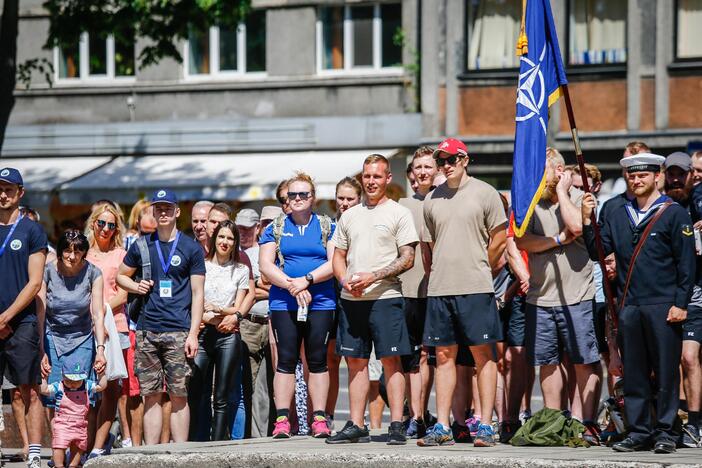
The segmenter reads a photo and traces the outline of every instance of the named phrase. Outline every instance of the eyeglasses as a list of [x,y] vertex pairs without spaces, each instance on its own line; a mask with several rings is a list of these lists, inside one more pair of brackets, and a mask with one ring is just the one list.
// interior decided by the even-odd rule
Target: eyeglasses
[[301,201],[302,200],[306,200],[311,197],[311,192],[288,192],[288,200],[294,200],[298,198],[299,197]]
[[441,167],[445,165],[445,164],[454,165],[460,160],[464,158],[466,156],[460,155],[452,155],[446,158],[438,157],[437,158],[436,156],[435,161],[438,167]]
[[113,231],[117,228],[116,224],[117,223],[107,222],[103,220],[96,220],[96,223],[100,230],[104,229],[107,225],[108,230]]

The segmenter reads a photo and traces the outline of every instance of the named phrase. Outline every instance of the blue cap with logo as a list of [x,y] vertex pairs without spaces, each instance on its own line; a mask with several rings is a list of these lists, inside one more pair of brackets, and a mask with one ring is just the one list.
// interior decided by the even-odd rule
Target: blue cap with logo
[[23,186],[23,179],[18,169],[7,167],[0,169],[0,181],[3,181],[20,186]]
[[78,381],[87,379],[88,375],[86,370],[80,361],[74,357],[69,355],[64,358],[62,365],[62,373],[64,377],[70,380],[74,381]]
[[160,189],[155,191],[151,199],[151,203],[164,203],[177,204],[177,198],[175,194],[171,191],[167,189]]

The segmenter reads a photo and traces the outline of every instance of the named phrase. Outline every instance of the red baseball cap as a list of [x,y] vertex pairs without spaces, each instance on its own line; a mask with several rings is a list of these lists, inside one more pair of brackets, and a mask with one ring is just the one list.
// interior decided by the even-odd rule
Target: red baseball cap
[[437,149],[433,153],[434,158],[438,157],[439,153],[446,153],[450,155],[459,155],[468,156],[467,149],[465,144],[459,140],[452,138],[448,138],[441,142]]

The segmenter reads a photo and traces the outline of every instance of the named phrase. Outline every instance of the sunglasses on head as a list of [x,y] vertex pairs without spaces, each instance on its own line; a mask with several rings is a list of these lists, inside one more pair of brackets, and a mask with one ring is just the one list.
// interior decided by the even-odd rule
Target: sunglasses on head
[[116,229],[116,224],[111,222],[107,222],[103,220],[96,220],[96,223],[99,228],[100,229],[104,229],[107,225],[108,230],[112,231]]
[[445,158],[439,157],[435,157],[435,161],[438,167],[441,167],[445,165],[445,164],[454,165],[460,160],[464,158],[465,157],[464,155],[456,154]]
[[288,200],[294,200],[298,198],[299,197],[301,201],[302,200],[306,200],[311,197],[311,192],[288,192]]

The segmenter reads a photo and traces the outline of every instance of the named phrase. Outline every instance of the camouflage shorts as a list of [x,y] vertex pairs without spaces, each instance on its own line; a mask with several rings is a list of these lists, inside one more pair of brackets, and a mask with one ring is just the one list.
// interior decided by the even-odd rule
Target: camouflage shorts
[[190,360],[185,357],[185,343],[188,333],[184,331],[172,332],[155,332],[140,330],[136,332],[136,373],[139,381],[142,397],[163,392],[165,379],[165,391],[171,395],[179,397],[187,397],[187,388],[188,382],[192,372]]

